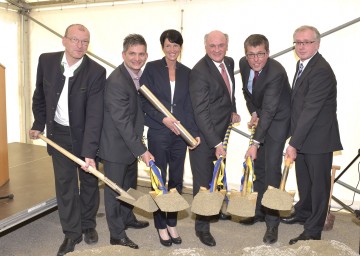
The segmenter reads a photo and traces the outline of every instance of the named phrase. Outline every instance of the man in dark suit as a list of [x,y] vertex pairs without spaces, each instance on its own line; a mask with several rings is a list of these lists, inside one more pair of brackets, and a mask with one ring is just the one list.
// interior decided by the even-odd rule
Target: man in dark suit
[[342,150],[337,119],[337,83],[336,78],[329,64],[318,51],[320,44],[320,32],[312,26],[303,26],[296,29],[293,36],[296,54],[300,59],[297,64],[297,70],[294,78],[291,99],[291,137],[285,156],[295,161],[297,183],[300,199],[295,206],[295,212],[288,218],[282,221],[286,223],[304,223],[304,231],[298,237],[291,239],[289,243],[293,244],[300,240],[320,240],[327,213],[331,182],[331,170],[334,151]]
[[250,156],[254,162],[254,167],[256,179],[254,182],[254,190],[258,192],[255,217],[244,220],[239,223],[248,224],[252,224],[258,221],[266,221],[267,230],[263,238],[263,242],[269,244],[276,243],[278,236],[278,228],[280,220],[278,211],[272,210],[261,206],[262,197],[268,186],[279,187],[281,178],[281,166],[284,146],[289,133],[290,117],[290,87],[286,71],[280,63],[273,59],[269,59],[269,43],[267,38],[263,35],[257,34],[252,34],[244,41],[245,57],[241,58],[239,63],[243,86],[243,93],[251,118],[248,124],[249,128],[256,123],[256,131],[253,137],[253,143],[247,151],[245,157]]
[[[140,157],[149,167],[149,161],[154,159],[143,143],[142,139],[144,127],[144,118],[141,105],[141,100],[137,90],[139,89],[139,79],[142,73],[141,69],[147,60],[147,45],[145,40],[141,35],[135,34],[130,34],[124,39],[122,55],[124,62],[113,71],[106,81],[104,101],[104,121],[101,135],[99,156],[103,159],[105,176],[107,177],[125,190],[132,188],[136,189],[137,183],[138,162],[137,158]],[[131,228],[143,228],[148,226],[149,222],[137,220],[132,210],[132,206],[117,199],[117,193],[110,188],[106,186],[104,190],[105,206],[106,216],[110,234],[110,244],[117,245],[127,246],[131,248],[138,249],[138,245],[128,238],[124,229]]]
[[[85,160],[85,165],[81,167],[85,170],[90,166],[96,168],[95,158],[98,149],[103,117],[103,93],[106,76],[105,69],[85,55],[90,39],[90,34],[87,28],[79,24],[73,24],[68,27],[62,40],[65,50],[64,52],[47,53],[40,55],[37,72],[36,85],[33,97],[33,106],[34,122],[29,134],[31,139],[38,139],[38,135],[47,127],[47,136],[55,142],[78,157]],[[60,220],[65,238],[56,255],[60,256],[73,251],[76,244],[81,242],[83,232],[85,243],[92,244],[98,242],[98,235],[95,229],[96,225],[96,215],[99,204],[99,196],[98,179],[91,174],[83,171],[77,171],[78,165],[50,146],[48,146],[48,152],[52,157],[55,179],[56,196]],[[80,181],[80,190],[77,186]]]
[[[202,143],[195,149],[190,151],[190,160],[193,177],[193,193],[194,197],[198,193],[200,186],[208,188],[211,181],[214,167],[213,161],[221,156],[226,157],[226,152],[222,144],[228,126],[231,122],[236,123],[240,121],[240,117],[236,112],[235,94],[234,63],[233,59],[229,57],[225,57],[228,47],[228,36],[220,31],[213,31],[205,35],[204,39],[206,54],[194,67],[190,74],[190,79],[189,90],[194,112],[195,120],[200,132],[200,138]],[[210,231],[210,217],[197,215],[195,222],[195,231],[201,242],[209,246],[215,246],[216,242]],[[224,67],[223,72],[228,85],[221,74],[222,68],[220,66]]]

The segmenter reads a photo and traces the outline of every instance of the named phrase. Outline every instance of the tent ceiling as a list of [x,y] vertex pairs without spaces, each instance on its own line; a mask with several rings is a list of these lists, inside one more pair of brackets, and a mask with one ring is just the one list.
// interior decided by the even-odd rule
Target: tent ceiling
[[[0,7],[14,10],[29,11],[33,9],[37,9],[66,6],[76,5],[95,4],[107,3],[122,4],[141,3],[162,1],[160,0],[0,0]],[[177,1],[173,0],[171,1]]]

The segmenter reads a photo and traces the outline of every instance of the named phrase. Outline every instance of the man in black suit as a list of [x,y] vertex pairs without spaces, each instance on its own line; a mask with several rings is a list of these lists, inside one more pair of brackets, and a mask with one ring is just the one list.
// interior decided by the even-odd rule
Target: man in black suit
[[[68,27],[62,40],[65,51],[59,52],[42,54],[39,59],[36,82],[36,86],[33,97],[33,106],[34,122],[29,134],[31,139],[38,139],[38,135],[47,127],[47,136],[62,147],[85,161],[84,170],[91,166],[96,168],[95,160],[98,149],[103,117],[103,93],[106,76],[106,70],[86,55],[87,50],[90,39],[90,34],[87,28],[79,24],[73,24]],[[99,197],[98,178],[84,171],[77,171],[78,165],[68,158],[50,146],[48,146],[48,152],[52,157],[55,179],[56,196],[60,220],[65,238],[56,255],[61,256],[73,251],[76,244],[82,241],[82,233],[87,244],[95,244],[98,240],[98,235],[95,229],[96,225],[96,215],[99,204]],[[80,181],[80,190],[77,186]]]
[[304,223],[304,231],[298,237],[291,239],[289,243],[293,244],[300,240],[320,240],[327,213],[331,182],[331,170],[334,151],[342,150],[337,119],[337,83],[336,78],[329,64],[318,51],[320,44],[320,32],[312,26],[303,26],[296,29],[293,36],[296,54],[299,58],[293,84],[291,99],[291,137],[286,152],[286,157],[295,160],[297,183],[300,200],[296,203],[294,214],[282,221],[286,223]]
[[[234,63],[233,59],[229,57],[225,57],[228,47],[228,36],[220,31],[213,31],[205,35],[204,39],[206,54],[194,67],[190,74],[190,79],[189,90],[194,112],[195,120],[200,132],[200,138],[202,143],[195,149],[190,151],[190,160],[193,177],[193,193],[194,197],[198,193],[200,186],[208,188],[211,181],[214,167],[213,161],[220,157],[221,154],[225,159],[226,153],[222,144],[228,126],[231,122],[236,123],[240,121],[240,117],[236,112],[235,94]],[[197,215],[195,222],[195,231],[201,242],[209,246],[216,246],[215,238],[210,234],[210,217]],[[224,67],[225,79],[229,81],[227,84],[221,74],[221,66]]]
[[[105,176],[107,177],[125,190],[132,188],[136,189],[137,184],[138,156],[149,166],[149,161],[154,159],[143,143],[144,118],[141,105],[141,100],[138,93],[139,85],[139,79],[142,73],[141,69],[147,60],[147,45],[145,40],[141,35],[135,34],[131,34],[124,39],[122,55],[124,62],[113,71],[106,81],[104,101],[104,121],[101,135],[99,156],[103,159]],[[141,221],[137,220],[132,210],[132,206],[117,199],[117,193],[110,188],[106,186],[104,190],[105,206],[106,216],[110,234],[110,244],[115,245],[129,246],[131,248],[138,249],[138,245],[129,239],[126,234],[125,229],[130,228],[144,228],[150,224],[146,221]]]
[[247,151],[245,157],[250,156],[254,161],[254,168],[256,179],[254,182],[254,189],[258,194],[255,217],[247,219],[239,223],[248,224],[252,224],[258,221],[266,221],[267,230],[263,238],[263,242],[269,244],[276,243],[278,236],[278,228],[280,220],[278,211],[272,210],[261,206],[262,197],[268,186],[279,187],[281,178],[281,166],[284,146],[289,133],[290,117],[290,87],[286,71],[280,63],[273,59],[269,59],[269,43],[267,38],[263,35],[257,34],[252,34],[244,41],[245,57],[241,58],[239,63],[243,86],[243,93],[251,118],[248,124],[249,128],[256,123],[256,131],[253,137],[253,143]]

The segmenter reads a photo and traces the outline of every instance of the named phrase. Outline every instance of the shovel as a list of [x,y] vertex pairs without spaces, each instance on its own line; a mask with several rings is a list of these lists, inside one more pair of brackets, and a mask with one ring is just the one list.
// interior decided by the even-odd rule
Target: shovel
[[251,192],[251,188],[252,184],[249,181],[250,174],[253,172],[252,168],[253,164],[251,159],[249,156],[246,160],[242,189],[241,191],[231,191],[227,211],[230,214],[242,217],[251,217],[255,216],[256,203],[258,194],[257,192]]
[[[231,191],[227,211],[230,214],[242,217],[251,217],[255,216],[256,203],[258,194],[257,192],[252,192],[252,182],[249,182],[250,176],[253,175],[253,161],[248,156],[244,164],[244,172],[242,186],[242,190],[241,188],[239,193],[239,191]],[[255,124],[251,128],[251,135],[249,143],[251,146],[253,136],[255,132]]]
[[285,159],[285,164],[281,180],[280,187],[279,189],[269,186],[268,187],[267,191],[264,193],[262,201],[262,205],[268,208],[276,210],[286,211],[290,211],[292,208],[293,204],[293,200],[295,193],[295,191],[290,191],[289,193],[285,191],[285,186],[290,166],[291,162],[291,160],[289,159]]
[[[200,187],[199,191],[194,198],[192,204],[191,211],[196,214],[206,216],[218,215],[222,207],[223,203],[226,193],[226,189],[222,188],[225,186],[226,187],[226,173],[222,155],[218,159],[215,163],[212,180],[210,184],[210,188],[209,190],[204,187]],[[232,127],[232,123],[228,127],[223,144],[224,149],[226,150],[230,134]]]
[[167,191],[166,187],[165,187],[162,179],[161,174],[158,168],[152,160],[150,162],[150,169],[151,167],[150,175],[152,187],[154,188],[154,191],[149,192],[151,196],[154,200],[161,211],[166,212],[176,212],[184,210],[190,207],[188,203],[178,192],[175,188],[169,190],[171,191]]
[[[117,198],[133,206],[143,210],[147,212],[155,212],[158,208],[155,203],[150,196],[143,193],[134,189],[130,188],[127,192],[121,188],[113,182],[106,177],[100,172],[91,166],[89,166],[88,169],[89,172],[101,180],[121,196],[117,197]],[[81,166],[86,163],[72,154],[54,142],[43,135],[39,133],[39,138],[56,149],[63,154]]]
[[[158,111],[166,116],[171,118],[176,119],[172,114],[156,97],[146,86],[147,85],[143,85],[139,87],[139,92],[141,92],[144,96]],[[184,127],[179,123],[175,123],[175,126],[179,129],[180,133],[180,135],[186,142],[190,147],[193,147],[197,145],[197,140],[187,131],[185,127]]]

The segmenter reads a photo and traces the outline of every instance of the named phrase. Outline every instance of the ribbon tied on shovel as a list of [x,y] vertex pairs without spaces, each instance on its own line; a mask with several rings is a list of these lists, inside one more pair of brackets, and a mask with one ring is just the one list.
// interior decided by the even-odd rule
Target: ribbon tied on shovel
[[[218,159],[215,163],[214,167],[213,176],[210,184],[210,189],[208,190],[204,187],[200,187],[199,191],[194,198],[192,204],[191,211],[196,214],[206,216],[210,216],[219,214],[221,208],[227,191],[226,174],[226,170],[222,155]],[[226,151],[230,133],[232,127],[232,123],[228,127],[224,140],[223,146]]]
[[168,192],[165,186],[159,169],[152,160],[149,162],[150,166],[150,173],[151,183],[154,190],[150,192],[151,197],[152,197],[161,211],[166,212],[177,212],[186,209],[190,207],[188,203],[178,192],[175,187],[169,190]]
[[[255,216],[256,203],[258,194],[257,192],[253,192],[253,180],[255,179],[254,170],[254,165],[251,157],[247,157],[244,163],[244,173],[241,179],[240,191],[231,191],[230,194],[227,212],[233,215],[244,217],[251,217]],[[255,124],[251,128],[251,135],[249,145],[253,144],[253,138],[255,131]]]

